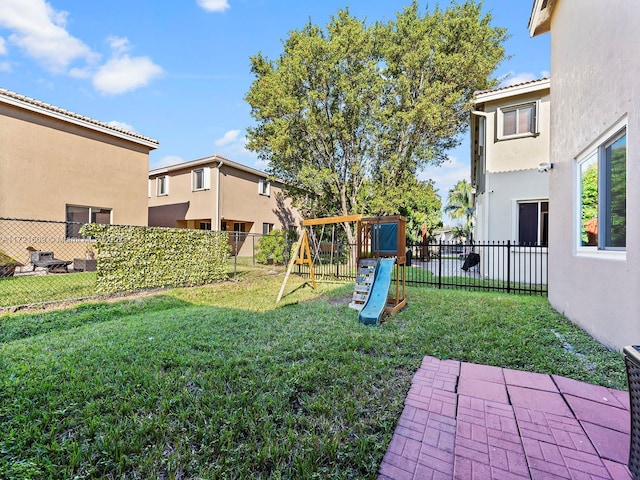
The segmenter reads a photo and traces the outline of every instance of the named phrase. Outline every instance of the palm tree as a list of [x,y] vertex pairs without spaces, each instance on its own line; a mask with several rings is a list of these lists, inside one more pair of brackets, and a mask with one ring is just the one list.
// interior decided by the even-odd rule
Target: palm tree
[[471,239],[471,235],[473,215],[474,210],[473,205],[472,189],[470,184],[465,180],[459,180],[453,188],[448,191],[447,204],[443,211],[455,220],[464,219],[464,232],[466,233],[467,239]]

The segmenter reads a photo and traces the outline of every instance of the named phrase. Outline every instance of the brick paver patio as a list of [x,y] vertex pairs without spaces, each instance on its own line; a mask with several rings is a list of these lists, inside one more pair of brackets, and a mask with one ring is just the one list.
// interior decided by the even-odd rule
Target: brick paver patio
[[629,393],[588,384],[566,378],[454,361],[442,361],[432,357],[426,357],[415,375],[401,416],[380,468],[378,480],[402,480],[559,479],[601,479],[632,480],[627,465],[630,437]]

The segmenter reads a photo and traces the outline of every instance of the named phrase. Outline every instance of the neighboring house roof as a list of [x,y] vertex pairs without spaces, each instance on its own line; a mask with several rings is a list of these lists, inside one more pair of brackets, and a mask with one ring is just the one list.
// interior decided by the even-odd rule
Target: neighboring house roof
[[72,112],[5,89],[0,88],[0,103],[14,106],[66,122],[142,145],[155,150],[159,144],[157,140],[132,132],[115,127],[107,123],[102,122]]
[[523,94],[530,93],[550,88],[550,78],[548,77],[533,80],[512,85],[493,89],[475,92],[474,97],[474,103],[482,103],[492,101]]
[[528,26],[531,38],[539,34],[550,32],[551,19],[556,0],[534,0],[531,16],[530,17]]
[[268,174],[262,171],[230,160],[217,154],[211,156],[172,165],[155,169],[149,171],[149,176],[152,176],[165,173],[202,166],[208,165],[212,163],[216,163],[221,165],[226,165],[239,170],[254,174],[263,178],[267,178]]

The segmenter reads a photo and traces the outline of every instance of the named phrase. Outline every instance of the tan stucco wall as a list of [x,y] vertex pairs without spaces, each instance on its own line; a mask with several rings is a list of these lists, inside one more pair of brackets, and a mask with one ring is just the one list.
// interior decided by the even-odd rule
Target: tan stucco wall
[[65,221],[65,205],[89,206],[112,209],[112,222],[116,224],[147,225],[147,198],[148,148],[137,144],[9,105],[0,104],[0,207],[0,216],[7,217]]
[[[245,171],[223,164],[218,175],[216,162],[211,162],[210,166],[210,189],[202,191],[191,191],[191,171],[207,165],[198,165],[183,169],[175,169],[150,176],[151,185],[149,201],[150,217],[162,218],[164,226],[178,226],[177,220],[211,220],[214,231],[220,227],[216,223],[216,208],[218,204],[220,221],[233,222],[245,222],[249,233],[262,233],[262,223],[272,223],[276,228],[281,229],[291,225],[298,226],[300,222],[300,215],[292,207],[289,199],[278,200],[281,195],[281,188],[272,182],[269,196],[258,194],[258,183],[261,177],[254,173]],[[157,196],[157,176],[169,175],[169,195]],[[165,213],[155,214],[163,209]]]
[[230,221],[248,221],[253,223],[250,232],[255,233],[262,233],[262,223],[271,223],[280,229],[290,226],[299,226],[301,216],[291,207],[290,199],[283,199],[284,203],[278,206],[278,197],[282,195],[282,191],[277,184],[271,183],[269,196],[258,194],[258,187],[259,177],[248,172],[240,171],[222,166],[220,214],[222,219]]
[[[550,173],[550,202],[554,211],[550,214],[549,299],[553,306],[604,343],[618,348],[640,341],[640,219],[637,212],[640,201],[640,170],[638,160],[640,148],[640,85],[638,78],[640,63],[637,47],[640,43],[640,10],[637,3],[624,0],[562,0],[556,2],[551,25],[552,115],[551,160],[555,167]],[[627,134],[627,221],[626,255],[608,255],[604,252],[597,252],[592,255],[578,254],[576,247],[576,158],[580,153],[624,115],[628,115]]]
[[[480,104],[486,115],[485,127],[486,131],[485,158],[486,166],[483,185],[478,190],[476,201],[476,216],[475,241],[515,241],[517,237],[517,201],[547,200],[549,193],[549,174],[538,172],[538,164],[549,161],[550,123],[550,101],[549,88],[533,92],[502,98]],[[498,109],[514,105],[524,104],[539,101],[537,115],[537,136],[526,136],[497,140]]]

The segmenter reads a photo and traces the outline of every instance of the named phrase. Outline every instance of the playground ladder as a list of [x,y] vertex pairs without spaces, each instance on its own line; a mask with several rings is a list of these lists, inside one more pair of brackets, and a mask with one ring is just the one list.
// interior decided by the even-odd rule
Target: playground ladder
[[366,303],[371,292],[371,288],[374,282],[376,269],[379,260],[375,258],[360,258],[358,264],[358,268],[352,300],[349,304],[350,307],[359,311],[363,308]]

